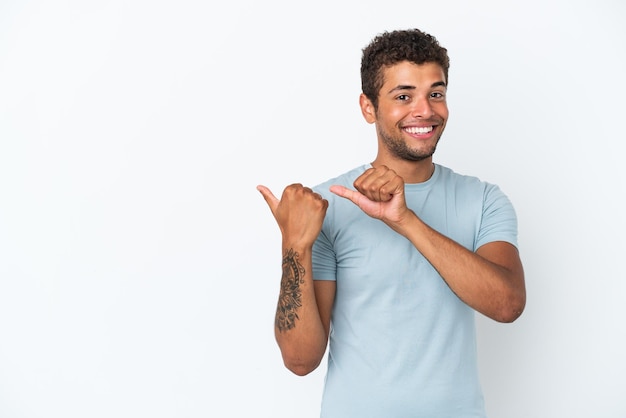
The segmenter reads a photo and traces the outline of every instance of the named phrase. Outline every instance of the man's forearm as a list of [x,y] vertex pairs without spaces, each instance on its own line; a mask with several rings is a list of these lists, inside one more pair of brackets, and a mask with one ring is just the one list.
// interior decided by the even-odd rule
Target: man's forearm
[[488,244],[474,253],[428,226],[414,214],[402,225],[389,225],[399,233],[407,237],[438,272],[457,296],[474,309],[495,320],[502,322],[512,322],[523,312],[526,297],[523,271],[516,248],[510,244],[502,242]]
[[325,352],[327,337],[320,316],[316,301],[311,269],[311,253],[309,248],[299,250],[292,247],[286,247],[283,252],[281,284],[275,319],[275,334],[286,367],[296,374],[303,375],[310,373],[318,366]]

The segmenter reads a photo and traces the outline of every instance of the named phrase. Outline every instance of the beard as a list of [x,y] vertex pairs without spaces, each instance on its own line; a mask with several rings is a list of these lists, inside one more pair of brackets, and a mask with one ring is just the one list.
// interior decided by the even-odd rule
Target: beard
[[383,143],[390,152],[392,154],[400,159],[411,161],[420,161],[431,157],[435,151],[441,135],[437,136],[436,141],[431,145],[423,149],[413,148],[409,147],[402,137],[401,135],[396,136],[384,130],[380,125],[376,125],[377,132]]

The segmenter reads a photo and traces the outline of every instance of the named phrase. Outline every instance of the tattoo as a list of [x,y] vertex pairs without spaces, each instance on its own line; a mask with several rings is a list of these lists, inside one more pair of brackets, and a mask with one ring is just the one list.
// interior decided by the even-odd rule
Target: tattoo
[[295,321],[299,318],[297,312],[298,308],[302,306],[302,293],[300,285],[304,283],[304,278],[305,270],[298,260],[299,254],[290,249],[285,252],[282,263],[283,275],[282,275],[280,292],[275,321],[276,326],[280,332],[286,331],[295,327]]

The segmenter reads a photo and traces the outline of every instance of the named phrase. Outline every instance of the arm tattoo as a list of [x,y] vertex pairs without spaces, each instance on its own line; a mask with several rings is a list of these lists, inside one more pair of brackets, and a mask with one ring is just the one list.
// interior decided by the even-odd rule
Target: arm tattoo
[[298,260],[299,254],[290,249],[285,252],[282,263],[283,275],[282,275],[280,292],[275,321],[275,325],[280,332],[286,331],[295,327],[295,321],[299,318],[297,314],[298,308],[302,306],[302,292],[300,286],[304,281],[305,270]]

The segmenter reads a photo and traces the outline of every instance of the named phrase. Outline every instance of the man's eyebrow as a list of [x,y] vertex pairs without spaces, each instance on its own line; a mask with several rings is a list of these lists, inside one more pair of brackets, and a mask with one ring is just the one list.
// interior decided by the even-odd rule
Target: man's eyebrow
[[[390,90],[389,93],[393,93],[397,91],[408,90],[415,90],[416,88],[415,86],[411,85],[398,85]],[[446,83],[443,81],[439,81],[434,83],[431,85],[431,88],[439,87],[441,86],[446,87]]]
[[390,90],[389,93],[392,93],[397,91],[406,90],[415,90],[416,88],[415,86],[409,85],[398,85]]

